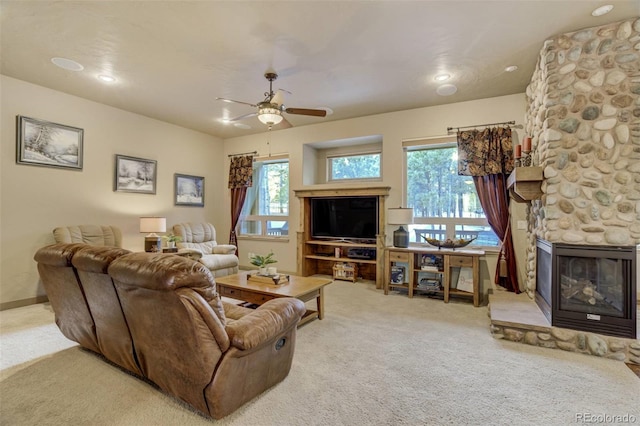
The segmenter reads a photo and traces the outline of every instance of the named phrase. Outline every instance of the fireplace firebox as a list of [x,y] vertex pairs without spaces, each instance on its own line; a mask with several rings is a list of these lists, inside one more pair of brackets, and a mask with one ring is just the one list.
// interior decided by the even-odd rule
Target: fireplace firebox
[[536,303],[553,326],[636,339],[636,246],[619,247],[615,246],[591,246],[554,243],[539,239],[537,243],[536,282]]

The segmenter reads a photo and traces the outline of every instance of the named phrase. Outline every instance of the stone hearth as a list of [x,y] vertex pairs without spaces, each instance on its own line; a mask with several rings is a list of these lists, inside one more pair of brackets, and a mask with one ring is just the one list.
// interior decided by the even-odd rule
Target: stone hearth
[[[491,332],[494,338],[553,349],[557,349],[622,361],[628,363],[640,365],[640,335],[635,339],[631,339],[615,337],[557,327],[552,327],[550,323],[534,301],[525,294],[516,294],[504,291],[498,291],[489,295],[489,306],[491,322]],[[640,322],[640,315],[636,315],[637,321]],[[640,323],[637,328],[640,334]]]

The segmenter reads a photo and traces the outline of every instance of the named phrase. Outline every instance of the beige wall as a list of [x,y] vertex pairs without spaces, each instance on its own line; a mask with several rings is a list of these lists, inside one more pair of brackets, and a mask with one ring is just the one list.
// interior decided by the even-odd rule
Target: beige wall
[[[228,240],[228,224],[220,220],[227,213],[219,199],[229,197],[225,186],[224,159],[221,154],[223,141],[211,136],[141,116],[0,75],[1,103],[1,132],[2,142],[0,168],[0,307],[7,307],[45,294],[39,280],[33,256],[38,248],[53,242],[52,229],[57,226],[80,224],[111,224],[122,228],[124,248],[136,251],[143,251],[143,235],[138,232],[139,215],[167,216],[167,227],[182,221],[211,221],[217,228],[222,240]],[[77,127],[84,129],[84,169],[79,171],[15,164],[17,114]],[[157,195],[113,192],[115,153],[158,160]],[[205,208],[174,206],[174,176],[175,172],[205,177]]]
[[[164,215],[169,225],[182,221],[211,221],[217,228],[220,242],[228,239],[230,203],[227,186],[228,154],[257,150],[261,156],[285,153],[290,155],[290,234],[289,241],[239,240],[241,266],[249,267],[247,253],[275,251],[281,271],[296,271],[296,231],[299,227],[299,204],[292,191],[303,187],[303,170],[316,169],[303,162],[305,144],[375,135],[383,135],[383,185],[392,187],[387,205],[400,205],[402,201],[403,173],[402,140],[446,135],[448,126],[460,126],[514,120],[521,125],[525,110],[525,95],[521,94],[325,123],[224,140],[213,137],[10,78],[0,76],[2,155],[0,169],[0,308],[44,295],[32,257],[38,248],[53,241],[51,230],[56,226],[88,223],[117,225],[123,230],[125,247],[132,250],[143,250],[143,237],[138,231],[138,216],[143,215]],[[22,115],[83,128],[85,132],[83,172],[15,164],[15,115]],[[158,160],[157,195],[113,192],[114,157],[115,153]],[[173,176],[175,172],[205,176],[205,209],[173,206]],[[493,286],[495,255],[489,254],[481,265],[483,293]],[[517,254],[524,253],[525,231],[514,230]],[[513,203],[513,221],[526,218],[524,206]],[[522,139],[521,130],[514,139]],[[314,158],[306,153],[307,162]],[[328,184],[320,187],[340,186]]]
[[[240,240],[239,244],[241,265],[249,267],[247,252],[263,253],[272,250],[276,253],[279,269],[291,272],[296,270],[296,232],[299,228],[299,203],[293,193],[293,189],[310,188],[314,186],[303,186],[303,172],[308,180],[319,168],[316,164],[303,165],[303,157],[307,162],[315,158],[304,148],[305,144],[375,135],[382,135],[383,145],[382,182],[375,185],[391,186],[387,205],[402,205],[403,172],[402,165],[404,160],[402,148],[403,140],[447,135],[447,127],[461,126],[514,120],[522,125],[526,106],[524,93],[501,97],[411,110],[325,123],[225,140],[225,155],[257,150],[260,156],[268,155],[270,149],[272,154],[288,153],[290,157],[290,239],[283,242]],[[482,264],[483,292],[492,287],[495,268],[495,255],[488,255]],[[527,231],[517,230],[514,223],[514,240],[518,253],[525,253],[524,242]],[[525,219],[525,206],[512,203],[513,221]],[[524,136],[521,130],[514,135],[514,139],[519,140]],[[325,184],[317,187],[341,187],[334,184]],[[387,231],[387,243],[391,245],[391,233]],[[524,267],[520,267],[520,281],[524,276]],[[229,201],[225,199],[225,209],[230,210]]]

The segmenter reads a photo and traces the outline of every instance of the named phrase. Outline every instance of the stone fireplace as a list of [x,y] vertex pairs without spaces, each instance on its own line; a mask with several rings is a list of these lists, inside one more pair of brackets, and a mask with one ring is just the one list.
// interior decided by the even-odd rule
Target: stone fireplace
[[[538,261],[553,263],[551,259],[538,258],[538,239],[557,247],[569,245],[585,250],[601,246],[615,250],[619,247],[630,247],[630,256],[637,258],[637,246],[640,242],[640,17],[597,27],[584,29],[556,36],[544,42],[531,82],[526,91],[525,133],[532,138],[531,165],[543,168],[541,197],[528,205],[526,211],[528,220],[525,287],[530,299],[535,299],[538,285],[550,285],[553,269],[544,277],[538,275]],[[630,337],[612,337],[612,333],[606,335],[596,326],[585,332],[572,323],[549,326],[547,320],[527,327],[513,322],[494,320],[492,307],[492,332],[495,336],[529,344],[590,354],[640,364],[640,342],[623,330],[628,325],[621,325],[619,331]],[[605,297],[591,282],[592,273],[576,278],[571,275],[581,269],[597,269],[599,262],[592,259],[578,267],[576,260],[573,265],[560,266],[566,284],[577,284],[566,291],[570,294],[575,290],[591,293],[594,298]],[[630,309],[637,309],[636,290],[630,285],[622,290],[621,300],[631,300]],[[553,306],[553,289],[540,289],[549,294]],[[582,312],[582,316],[601,315],[594,312]],[[595,320],[590,325],[602,323]]]
[[[528,223],[528,241],[526,290],[531,298],[535,297],[538,278],[536,272],[537,240],[583,246],[635,246],[640,242],[640,20],[636,18],[556,36],[545,42],[527,92],[526,132],[533,140],[532,164],[543,168],[542,198],[533,201],[527,209]],[[636,299],[636,293],[627,296]]]

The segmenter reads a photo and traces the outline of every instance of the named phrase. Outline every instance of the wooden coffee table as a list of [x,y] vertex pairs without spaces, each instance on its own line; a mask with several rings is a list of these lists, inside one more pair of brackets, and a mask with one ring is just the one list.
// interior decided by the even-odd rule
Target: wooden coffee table
[[264,283],[248,279],[249,272],[242,272],[238,274],[215,278],[218,293],[222,296],[244,301],[259,305],[276,298],[287,297],[293,297],[306,302],[315,298],[317,310],[307,310],[300,322],[300,326],[316,318],[322,320],[324,316],[324,303],[323,288],[333,282],[331,278],[289,276],[289,282],[277,285]]

